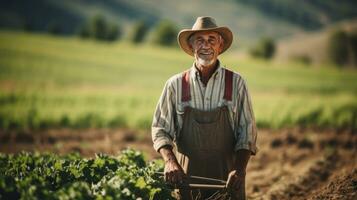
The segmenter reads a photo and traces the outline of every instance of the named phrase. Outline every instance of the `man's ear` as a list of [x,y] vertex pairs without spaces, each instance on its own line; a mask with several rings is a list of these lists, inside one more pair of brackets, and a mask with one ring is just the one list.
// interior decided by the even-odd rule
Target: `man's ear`
[[193,47],[191,43],[188,43],[188,47],[190,48],[191,52],[194,52]]
[[220,53],[223,51],[224,43],[225,42],[222,36],[221,38],[220,42],[221,40],[220,45]]

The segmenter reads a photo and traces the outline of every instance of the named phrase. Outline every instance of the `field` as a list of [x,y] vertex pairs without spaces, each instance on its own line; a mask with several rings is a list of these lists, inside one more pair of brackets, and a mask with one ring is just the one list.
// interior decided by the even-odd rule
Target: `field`
[[[130,127],[136,129],[149,129],[154,109],[165,82],[170,76],[190,67],[193,59],[185,55],[178,49],[168,49],[150,46],[136,46],[126,43],[107,44],[81,40],[74,38],[56,38],[44,35],[33,35],[11,32],[0,32],[0,39],[0,127],[5,130],[30,128],[37,129],[56,127],[84,128],[93,127]],[[229,68],[239,72],[247,80],[253,101],[253,105],[257,122],[259,127],[277,128],[298,126],[313,126],[327,128],[348,128],[355,124],[357,105],[357,71],[340,70],[330,67],[310,67],[292,63],[271,63],[246,59],[240,59],[234,54],[227,54],[220,59]]]
[[[158,47],[148,44],[136,46],[126,42],[112,43],[102,43],[70,37],[55,37],[46,35],[4,31],[0,31],[0,152],[15,153],[22,150],[31,151],[49,151],[66,155],[72,152],[79,152],[82,156],[91,158],[96,153],[102,152],[114,155],[120,150],[130,147],[144,151],[145,158],[158,158],[158,154],[153,151],[149,132],[152,116],[158,99],[165,82],[169,77],[190,67],[193,60],[179,49]],[[308,66],[297,63],[280,63],[241,57],[233,51],[222,56],[221,61],[229,68],[240,73],[247,81],[253,102],[254,111],[259,129],[258,144],[260,151],[250,162],[247,175],[247,195],[251,199],[356,199],[357,165],[356,155],[357,141],[356,133],[357,119],[357,71],[347,69],[343,70],[333,66]]]

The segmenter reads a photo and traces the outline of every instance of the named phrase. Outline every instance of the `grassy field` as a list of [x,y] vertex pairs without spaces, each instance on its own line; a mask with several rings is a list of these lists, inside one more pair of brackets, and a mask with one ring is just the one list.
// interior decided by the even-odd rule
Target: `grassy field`
[[[113,43],[100,43],[72,38],[55,37],[47,35],[0,31],[0,129],[47,128],[66,127],[78,128],[99,127],[129,127],[137,129],[149,129],[152,117],[158,99],[166,80],[172,75],[180,72],[191,66],[192,58],[184,54],[181,50],[147,45],[135,46],[125,42]],[[357,71],[341,70],[328,66],[315,66],[311,67],[292,63],[271,63],[263,61],[239,58],[235,55],[228,53],[222,56],[221,60],[227,67],[236,71],[243,75],[247,81],[253,101],[254,110],[259,127],[278,128],[296,126],[309,126],[341,128],[347,128],[357,123]]]

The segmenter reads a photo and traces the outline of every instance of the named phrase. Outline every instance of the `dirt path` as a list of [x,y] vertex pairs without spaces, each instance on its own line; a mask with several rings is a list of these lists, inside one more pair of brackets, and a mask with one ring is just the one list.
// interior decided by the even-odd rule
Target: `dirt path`
[[[352,134],[347,132],[321,131],[291,129],[278,131],[264,130],[259,131],[258,141],[259,153],[250,160],[247,175],[247,193],[248,199],[263,200],[328,199],[357,199],[357,134]],[[153,150],[149,132],[138,133],[130,130],[74,130],[62,129],[60,130],[52,130],[35,133],[26,132],[16,133],[0,133],[0,152],[12,153],[24,150],[30,151],[34,150],[54,152],[64,154],[71,152],[78,152],[87,157],[94,156],[95,153],[102,152],[115,155],[119,151],[125,148],[130,147],[143,151],[148,159],[159,158],[158,154]]]

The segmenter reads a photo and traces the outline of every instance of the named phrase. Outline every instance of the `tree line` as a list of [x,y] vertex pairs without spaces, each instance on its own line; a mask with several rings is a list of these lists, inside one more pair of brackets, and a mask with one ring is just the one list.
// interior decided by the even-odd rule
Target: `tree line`
[[[134,43],[137,44],[145,42],[147,40],[149,32],[152,31],[153,35],[152,41],[157,44],[165,46],[176,46],[176,37],[178,33],[178,27],[174,22],[166,20],[159,21],[157,24],[152,27],[148,23],[143,20],[138,20],[132,27],[129,33],[129,40]],[[124,33],[124,29],[116,22],[112,21],[108,19],[103,15],[96,15],[91,18],[85,22],[82,26],[80,26],[76,34],[81,38],[86,39],[93,39],[93,40],[110,42],[122,39]],[[61,28],[59,24],[54,23],[49,23],[47,30],[50,34],[61,35]]]
[[[343,67],[349,66],[356,67],[357,65],[357,32],[353,32],[349,33],[343,30],[336,30],[330,34],[328,41],[328,47],[327,51],[330,61],[338,66]],[[153,32],[152,42],[164,46],[173,46],[177,45],[176,36],[177,38],[178,30],[177,25],[173,22],[165,20],[159,21],[156,25],[151,26],[143,20],[141,21],[137,21],[132,27],[129,34],[129,39],[132,43],[137,44],[147,41],[149,32]],[[78,36],[84,39],[92,39],[94,40],[110,42],[118,40],[122,38],[124,32],[122,27],[116,22],[110,21],[103,15],[96,15],[91,18],[82,25],[77,32]],[[249,50],[249,54],[253,57],[260,58],[268,60],[274,58],[276,51],[276,45],[274,40],[269,37],[263,37],[257,41],[257,43]],[[52,22],[48,24],[47,31],[52,34],[61,34],[61,26],[57,23]],[[311,61],[310,57],[307,56],[300,58],[305,63],[310,63]]]

